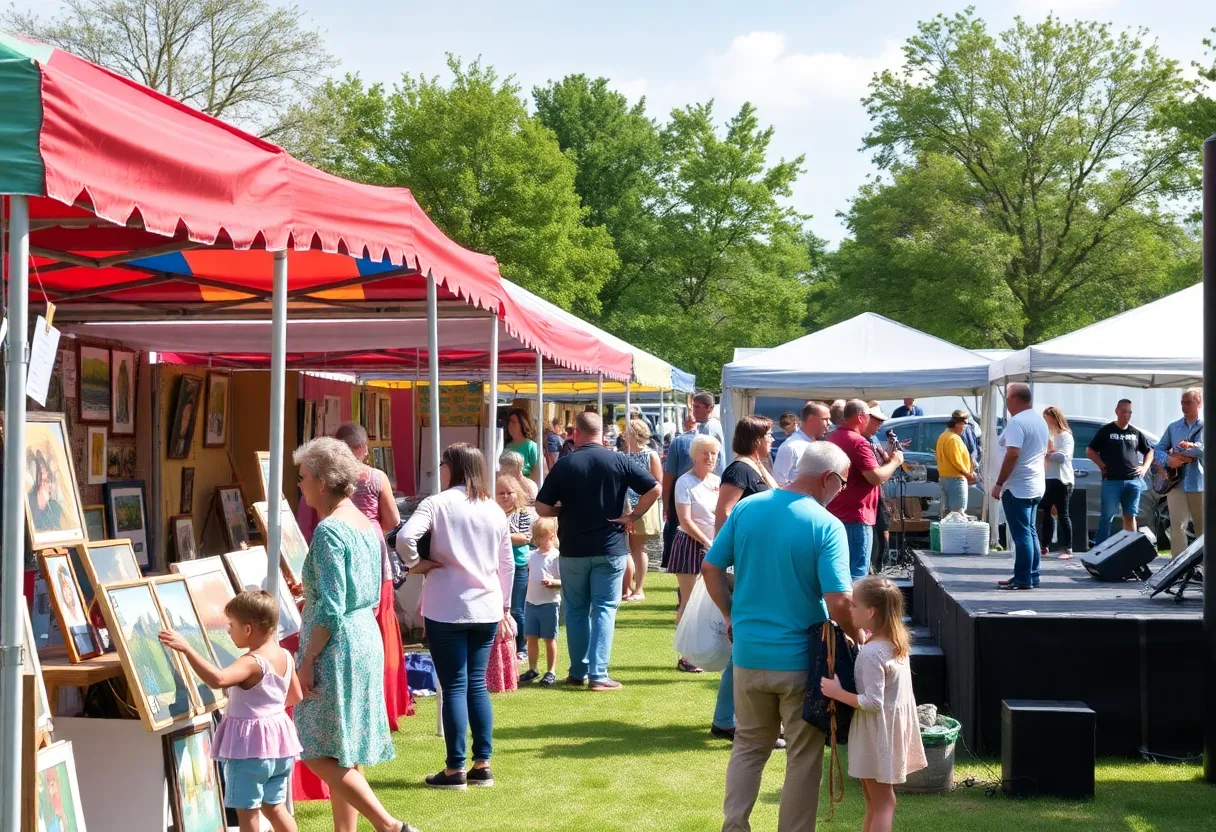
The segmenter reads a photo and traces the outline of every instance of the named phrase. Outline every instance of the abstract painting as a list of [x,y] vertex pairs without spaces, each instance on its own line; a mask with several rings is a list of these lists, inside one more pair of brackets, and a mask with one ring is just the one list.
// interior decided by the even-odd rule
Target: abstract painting
[[[204,629],[190,594],[185,578],[178,576],[157,578],[153,584],[153,590],[160,607],[165,628],[182,636],[198,654],[214,665],[216,658],[207,639]],[[205,711],[211,711],[224,706],[227,700],[223,693],[207,686],[182,656],[182,664],[188,674],[197,703]]]
[[136,397],[135,352],[111,350],[111,392],[112,408],[111,433],[115,435],[134,435],[135,429]]
[[170,518],[176,556],[178,561],[187,560],[193,560],[198,556],[193,524],[193,515],[183,514]]
[[[280,503],[280,522],[282,567],[284,574],[296,583],[302,582],[302,572],[309,550],[309,546],[303,535],[289,506],[285,501]],[[269,508],[267,502],[261,501],[253,503],[254,513],[264,538],[268,539]]]
[[86,450],[87,464],[87,484],[92,485],[104,484],[107,480],[107,427],[92,427],[87,428]]
[[81,344],[79,348],[79,422],[90,422],[107,424],[111,423],[111,355],[108,349],[88,346]]
[[31,547],[34,551],[52,547],[74,545],[85,541],[83,515],[72,456],[68,447],[65,423],[61,414],[29,413],[26,420],[26,518]]
[[168,438],[167,457],[173,459],[187,458],[191,448],[203,383],[200,378],[188,374],[180,376],[176,401]]
[[228,619],[224,609],[235,596],[233,585],[221,558],[217,556],[170,564],[170,570],[185,577],[201,623],[206,633],[216,659],[217,667],[226,668],[246,652],[236,646],[227,630]]
[[213,728],[208,724],[167,735],[164,739],[166,767],[170,789],[170,799],[175,829],[179,832],[226,832],[225,814],[217,765],[212,759]]
[[36,827],[41,832],[84,832],[86,828],[71,742],[64,741],[53,744],[38,751],[36,765]]
[[229,419],[230,385],[231,377],[227,373],[209,372],[207,376],[206,407],[204,425],[204,447],[223,447],[227,443]]
[[105,506],[99,504],[84,506],[83,508],[87,539],[91,542],[104,540],[109,537],[106,529]]
[[39,560],[60,629],[64,633],[70,661],[74,663],[101,654],[100,641],[89,620],[88,613],[71,565],[69,556],[65,554],[41,554]]
[[141,566],[150,566],[148,546],[147,519],[145,493],[145,484],[141,481],[127,481],[106,483],[104,495],[110,529],[116,539],[129,539],[137,560]]
[[235,550],[248,545],[248,521],[243,496],[239,487],[231,486],[217,489],[218,499],[225,532],[226,539],[230,548]]
[[[267,589],[268,561],[265,548],[261,546],[228,553],[222,556],[235,584],[240,590]],[[287,638],[299,632],[301,624],[299,610],[284,580],[279,582],[279,639]]]

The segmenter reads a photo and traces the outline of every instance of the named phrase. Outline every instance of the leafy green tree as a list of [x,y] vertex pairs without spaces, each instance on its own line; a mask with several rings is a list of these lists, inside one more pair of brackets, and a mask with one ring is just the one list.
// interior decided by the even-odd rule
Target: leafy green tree
[[1190,147],[1158,114],[1179,102],[1188,88],[1177,64],[1143,41],[1144,32],[1113,34],[1106,25],[1083,22],[1066,24],[1052,17],[1034,26],[1021,20],[995,37],[970,11],[921,23],[905,47],[905,69],[877,74],[865,102],[874,124],[865,142],[889,177],[863,188],[845,216],[854,238],[841,247],[838,264],[842,303],[895,312],[905,320],[962,343],[1020,348],[1167,291],[1186,279],[1195,257],[1194,241],[1165,209],[1168,201],[1187,185]]
[[[1216,57],[1211,57],[1211,63],[1205,65],[1198,62],[1191,62],[1199,78],[1185,99],[1170,102],[1161,110],[1160,124],[1178,129],[1183,141],[1193,150],[1194,163],[1191,168],[1191,196],[1197,195],[1202,183],[1202,171],[1201,160],[1203,143],[1216,132],[1216,99],[1208,92],[1216,82]],[[1202,42],[1209,56],[1216,52],[1216,39],[1206,37]],[[1198,221],[1200,216],[1197,210],[1192,219]],[[1216,27],[1211,32],[1216,33]]]

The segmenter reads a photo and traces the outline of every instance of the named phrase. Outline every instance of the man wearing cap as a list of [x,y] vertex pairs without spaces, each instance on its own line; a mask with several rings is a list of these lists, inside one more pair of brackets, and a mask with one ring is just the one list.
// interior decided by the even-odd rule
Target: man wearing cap
[[827,509],[844,524],[849,544],[851,577],[856,581],[868,574],[881,487],[903,463],[903,453],[898,450],[893,451],[886,462],[880,466],[869,441],[886,417],[879,407],[869,407],[863,400],[853,399],[845,403],[841,425],[825,438],[843,449],[850,461],[848,477],[845,487]]

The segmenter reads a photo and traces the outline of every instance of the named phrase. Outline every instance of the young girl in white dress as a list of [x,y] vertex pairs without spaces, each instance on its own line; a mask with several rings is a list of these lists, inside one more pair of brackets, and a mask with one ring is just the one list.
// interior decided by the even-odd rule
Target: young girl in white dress
[[927,764],[920,734],[909,664],[909,636],[903,621],[903,600],[901,592],[889,579],[872,575],[855,583],[852,596],[853,620],[857,628],[871,634],[859,651],[855,666],[857,694],[843,690],[837,677],[822,680],[821,689],[824,695],[855,708],[849,733],[849,776],[861,780],[866,806],[863,832],[891,832],[896,802],[893,785],[905,783],[907,774],[925,768]]

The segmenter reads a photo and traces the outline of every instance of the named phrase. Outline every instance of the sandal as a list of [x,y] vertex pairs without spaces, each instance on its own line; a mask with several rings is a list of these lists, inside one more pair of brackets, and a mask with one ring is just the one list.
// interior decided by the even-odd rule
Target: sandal
[[699,674],[704,672],[702,669],[688,662],[688,661],[681,657],[677,663],[677,670],[681,672]]
[[1058,559],[1063,560],[1071,559],[1073,556],[1071,550],[1064,550],[1059,554]]
[[645,593],[636,593],[625,599],[631,602],[640,602],[645,600]]

